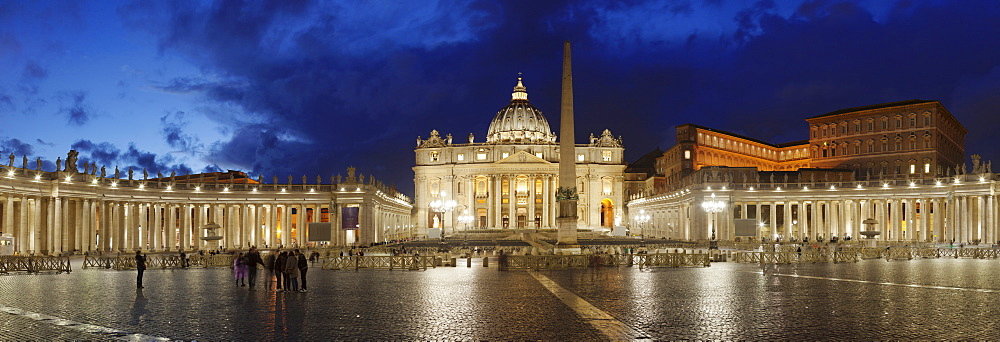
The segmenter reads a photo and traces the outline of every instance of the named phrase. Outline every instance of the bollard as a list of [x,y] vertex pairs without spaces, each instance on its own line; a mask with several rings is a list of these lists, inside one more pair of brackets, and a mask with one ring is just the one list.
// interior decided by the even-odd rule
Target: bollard
[[489,257],[484,257],[483,260],[483,267],[488,267],[489,261]]
[[472,265],[472,256],[469,256],[467,259],[467,267],[471,267]]

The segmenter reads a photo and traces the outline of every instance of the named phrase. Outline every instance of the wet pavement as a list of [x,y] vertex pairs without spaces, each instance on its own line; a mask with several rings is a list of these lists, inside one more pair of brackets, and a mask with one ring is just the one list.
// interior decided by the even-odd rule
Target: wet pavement
[[954,259],[925,259],[908,261],[869,260],[846,264],[801,264],[761,267],[753,264],[715,263],[709,268],[607,268],[530,272],[518,271],[502,272],[475,263],[473,267],[437,268],[424,271],[374,270],[331,271],[312,268],[308,273],[309,293],[285,293],[235,286],[229,269],[147,270],[142,291],[135,289],[135,271],[81,269],[77,259],[71,274],[0,275],[0,340],[417,340],[615,340],[632,339],[677,340],[1000,340],[1000,260]]

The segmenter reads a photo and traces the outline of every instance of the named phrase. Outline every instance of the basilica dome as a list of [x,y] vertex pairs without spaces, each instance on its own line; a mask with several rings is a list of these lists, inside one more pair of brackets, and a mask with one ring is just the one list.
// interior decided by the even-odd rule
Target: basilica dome
[[513,91],[511,103],[500,110],[493,119],[489,127],[487,135],[487,143],[521,143],[528,144],[555,143],[555,134],[551,131],[548,123],[541,111],[532,105],[528,100],[526,89],[522,83],[521,77],[518,77],[518,81]]

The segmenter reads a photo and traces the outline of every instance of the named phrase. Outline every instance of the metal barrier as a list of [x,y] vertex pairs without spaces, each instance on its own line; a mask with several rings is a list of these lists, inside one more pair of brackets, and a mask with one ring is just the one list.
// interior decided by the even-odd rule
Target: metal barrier
[[835,251],[821,250],[811,250],[800,252],[767,252],[737,251],[732,254],[734,263],[752,263],[775,264],[830,262],[855,262],[865,259],[910,260],[917,258],[939,258],[943,257],[960,258],[993,259],[1000,258],[1000,249],[974,248],[949,248],[945,249],[933,248],[899,247],[882,248],[862,247],[844,247],[840,250]]
[[[136,263],[134,255],[122,255],[118,256],[85,256],[83,266],[85,268],[101,268],[119,270],[125,270],[136,269]],[[190,256],[187,267],[232,267],[232,263],[235,257],[234,255],[221,254],[219,255],[194,255]],[[182,260],[179,255],[146,255],[146,265],[147,269],[154,269],[181,268],[185,267]]]
[[710,266],[711,254],[661,253],[653,253],[651,254],[605,254],[583,255],[528,255],[506,256],[504,264],[500,266],[502,270],[532,270],[555,269],[582,268],[602,266],[618,267],[623,266],[636,266],[641,268],[660,267],[690,267],[695,266],[706,267]]
[[409,256],[403,255],[401,256],[335,256],[326,258],[323,263],[322,269],[338,270],[343,269],[384,269],[425,270],[429,267],[436,267],[435,261],[438,257],[430,256]]
[[47,272],[51,271],[56,273],[71,272],[72,268],[68,257],[46,256],[0,256],[0,274],[4,274],[14,272],[26,272],[30,273]]

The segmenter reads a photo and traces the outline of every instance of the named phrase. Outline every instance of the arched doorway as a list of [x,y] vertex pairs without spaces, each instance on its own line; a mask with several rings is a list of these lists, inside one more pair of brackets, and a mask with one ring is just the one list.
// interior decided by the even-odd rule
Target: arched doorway
[[614,210],[614,206],[611,200],[606,198],[601,201],[600,216],[601,227],[613,228],[614,224],[614,216],[615,218]]

